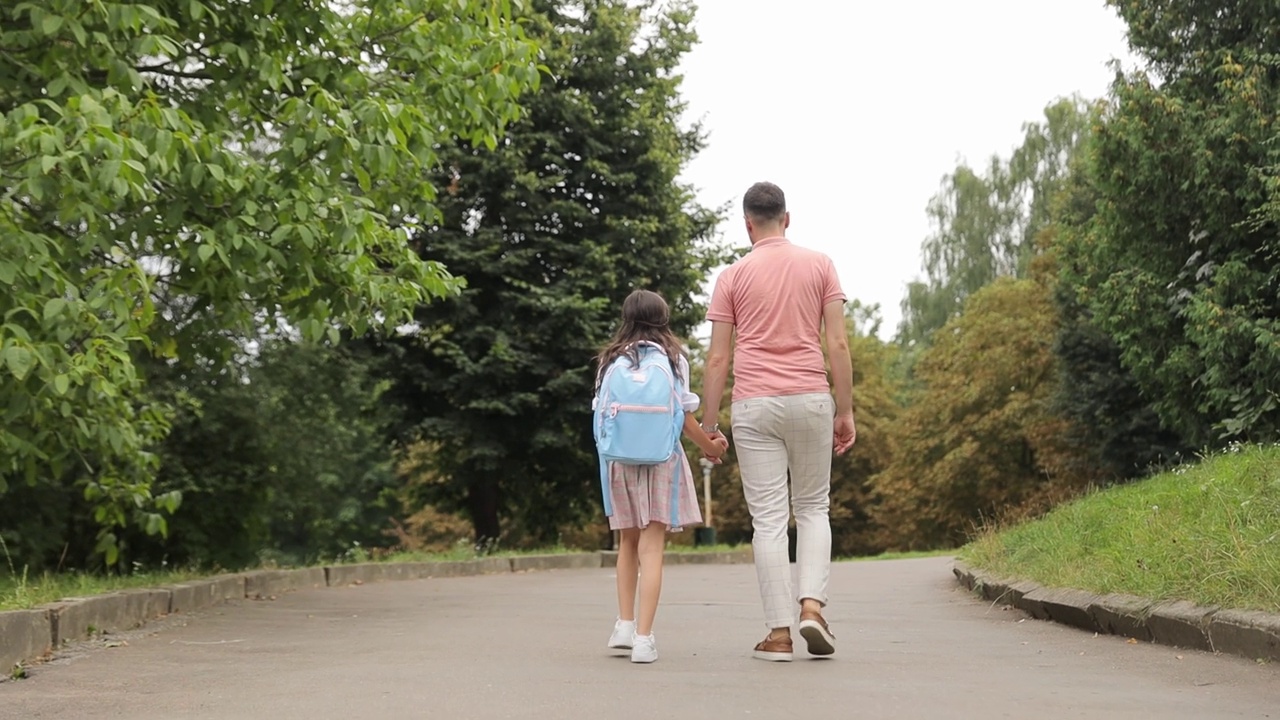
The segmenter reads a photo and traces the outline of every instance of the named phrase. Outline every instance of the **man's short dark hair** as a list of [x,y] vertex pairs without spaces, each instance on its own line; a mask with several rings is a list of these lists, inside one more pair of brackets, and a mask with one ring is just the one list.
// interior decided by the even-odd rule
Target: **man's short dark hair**
[[744,213],[753,219],[764,221],[781,220],[786,213],[785,195],[777,185],[769,182],[758,182],[751,186],[744,195],[743,200]]

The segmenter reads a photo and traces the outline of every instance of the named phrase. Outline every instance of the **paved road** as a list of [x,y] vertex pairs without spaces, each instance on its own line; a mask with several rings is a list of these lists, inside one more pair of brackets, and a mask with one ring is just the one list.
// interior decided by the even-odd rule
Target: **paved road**
[[634,665],[603,648],[613,619],[613,571],[589,570],[398,582],[300,592],[269,602],[250,602],[183,619],[176,616],[127,638],[127,646],[88,651],[39,667],[25,681],[0,683],[0,718],[126,718],[133,720],[188,718],[268,718],[272,720],[343,718],[611,718],[1157,718],[1161,719],[1280,718],[1280,668],[1237,659],[1101,637],[991,607],[955,587],[947,559],[844,563],[834,567],[829,618],[840,645],[833,660],[809,659],[801,650],[791,665],[751,660],[751,646],[764,634],[751,566],[677,566],[669,568],[656,634],[661,657],[653,666]]

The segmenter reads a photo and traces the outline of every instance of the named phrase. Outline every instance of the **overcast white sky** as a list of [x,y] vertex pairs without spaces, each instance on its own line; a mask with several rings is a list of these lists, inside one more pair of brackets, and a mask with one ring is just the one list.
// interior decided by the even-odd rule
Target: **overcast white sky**
[[689,105],[688,118],[701,118],[710,133],[709,146],[690,165],[682,177],[697,187],[700,201],[707,206],[734,203],[720,231],[733,243],[747,244],[740,213],[741,193],[756,180],[770,180],[784,188],[792,215],[791,240],[832,255],[848,296],[881,305],[885,322],[880,336],[891,337],[901,317],[899,305],[907,282],[921,274],[919,247],[930,229],[924,209],[941,181],[962,159],[979,166],[995,152],[1006,156],[1021,140],[1023,123],[1042,118],[1042,109],[1056,98],[1077,93],[1090,98],[1103,96],[1113,75],[1106,65],[1113,58],[1132,68],[1121,21],[1099,0],[926,0],[866,3],[825,0],[699,0],[696,27],[702,42],[685,58],[683,95]]

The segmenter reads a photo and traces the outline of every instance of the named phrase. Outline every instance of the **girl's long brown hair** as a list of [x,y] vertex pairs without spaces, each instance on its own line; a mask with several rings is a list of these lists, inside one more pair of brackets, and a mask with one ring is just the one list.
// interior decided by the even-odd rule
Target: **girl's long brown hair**
[[677,380],[681,379],[678,358],[684,355],[681,343],[669,327],[670,313],[668,305],[659,294],[646,290],[634,290],[624,301],[622,311],[622,322],[611,341],[598,355],[599,369],[596,384],[598,390],[604,371],[618,357],[627,357],[632,367],[639,366],[639,342],[653,343],[664,350]]

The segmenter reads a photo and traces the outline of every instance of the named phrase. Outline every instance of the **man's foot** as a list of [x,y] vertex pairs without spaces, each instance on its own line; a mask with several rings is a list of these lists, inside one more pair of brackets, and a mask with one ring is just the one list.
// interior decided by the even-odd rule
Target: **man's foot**
[[613,649],[632,649],[634,644],[635,636],[635,622],[618,619],[615,624],[613,632],[608,641],[608,648]]
[[793,658],[793,642],[789,636],[778,638],[770,635],[754,647],[753,658],[776,662],[790,662]]
[[818,611],[802,611],[800,616],[799,633],[806,640],[808,653],[815,656],[827,656],[834,654],[834,636],[830,631],[825,620]]
[[631,662],[636,663],[650,663],[655,662],[658,656],[654,636],[650,634],[646,636],[636,635],[634,638],[634,644],[631,651]]

